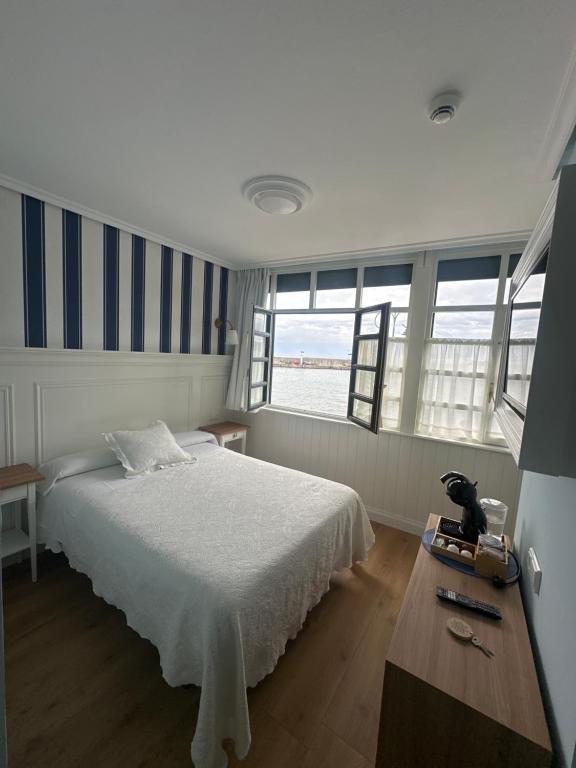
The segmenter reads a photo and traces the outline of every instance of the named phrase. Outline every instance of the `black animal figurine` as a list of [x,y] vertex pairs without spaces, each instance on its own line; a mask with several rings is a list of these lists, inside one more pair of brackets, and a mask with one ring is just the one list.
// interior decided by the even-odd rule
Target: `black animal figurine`
[[460,535],[466,541],[476,545],[479,533],[485,533],[487,529],[487,522],[485,514],[477,499],[476,483],[471,481],[461,473],[454,471],[450,471],[441,476],[440,480],[445,485],[446,493],[453,503],[463,507],[463,512],[460,527]]

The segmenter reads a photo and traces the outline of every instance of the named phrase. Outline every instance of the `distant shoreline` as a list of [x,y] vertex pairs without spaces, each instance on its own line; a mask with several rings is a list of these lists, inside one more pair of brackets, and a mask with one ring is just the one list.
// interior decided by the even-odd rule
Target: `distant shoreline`
[[310,357],[303,356],[301,357],[274,357],[273,362],[274,367],[306,370],[304,369],[316,370],[320,369],[327,370],[350,370],[351,364],[349,359],[338,358]]

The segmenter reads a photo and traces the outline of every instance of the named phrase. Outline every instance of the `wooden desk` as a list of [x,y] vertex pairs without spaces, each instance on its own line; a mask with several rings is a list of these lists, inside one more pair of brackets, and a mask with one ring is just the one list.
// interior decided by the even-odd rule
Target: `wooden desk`
[[[441,563],[421,547],[411,576],[386,659],[376,768],[485,768],[493,766],[512,768],[545,768],[551,764],[551,747],[518,585],[496,590],[489,580],[466,575]],[[503,621],[494,621],[459,607],[439,601],[434,593],[438,584],[500,607]],[[490,660],[478,649],[453,637],[446,628],[446,620],[453,615],[463,617],[496,656]],[[438,516],[430,515],[427,528],[435,527]]]

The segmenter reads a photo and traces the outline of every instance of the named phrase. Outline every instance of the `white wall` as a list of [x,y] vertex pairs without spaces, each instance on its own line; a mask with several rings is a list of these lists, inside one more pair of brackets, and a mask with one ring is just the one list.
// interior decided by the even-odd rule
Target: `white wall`
[[500,498],[511,507],[506,530],[513,531],[519,487],[519,474],[511,455],[504,451],[382,431],[377,436],[350,423],[280,412],[265,409],[256,414],[242,414],[241,420],[251,424],[248,439],[248,453],[255,457],[301,470],[346,484],[358,491],[374,519],[417,533],[423,531],[428,515],[433,512],[459,517],[461,511],[446,498],[439,476],[450,469],[459,470],[474,480],[478,480],[479,495]]
[[541,679],[552,715],[551,722],[554,740],[559,750],[559,765],[571,766],[576,756],[576,573],[576,479],[556,478],[528,472],[524,472],[515,535],[515,545],[525,569],[527,549],[531,546],[535,548],[543,573],[539,595],[533,593],[525,572],[522,587],[525,608],[541,673]]

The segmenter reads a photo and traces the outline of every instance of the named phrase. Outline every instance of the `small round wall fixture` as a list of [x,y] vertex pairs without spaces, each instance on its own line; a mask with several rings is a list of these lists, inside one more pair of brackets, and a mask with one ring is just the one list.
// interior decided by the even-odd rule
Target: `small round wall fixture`
[[449,91],[437,95],[432,101],[429,107],[429,117],[431,121],[438,125],[445,124],[453,119],[461,100],[461,95],[456,91]]
[[284,215],[296,213],[309,203],[313,195],[312,190],[305,184],[297,179],[281,176],[270,175],[253,178],[245,183],[242,188],[242,192],[245,198],[261,211],[268,214],[277,214]]

